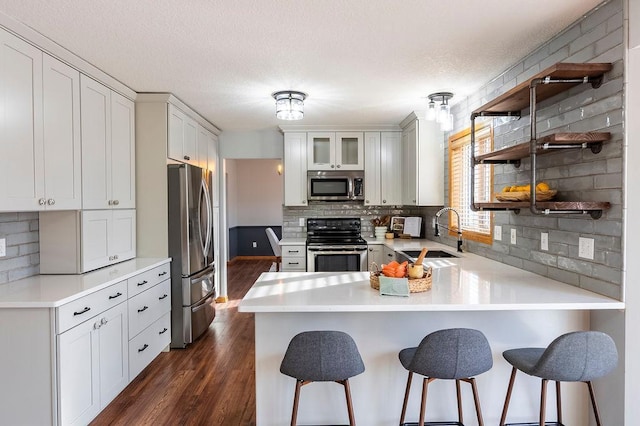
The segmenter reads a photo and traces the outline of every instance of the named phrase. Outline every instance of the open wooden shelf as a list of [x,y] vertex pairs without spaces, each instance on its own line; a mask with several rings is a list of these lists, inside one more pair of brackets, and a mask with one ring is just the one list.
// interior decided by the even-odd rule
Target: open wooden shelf
[[[550,135],[537,139],[537,154],[551,153],[556,145],[559,149],[572,147],[579,148],[586,143],[592,150],[601,148],[602,143],[610,139],[610,133],[606,132],[589,132],[585,133],[558,133]],[[526,142],[520,144],[505,148],[474,157],[477,164],[487,163],[505,163],[526,158],[530,156],[530,142]]]
[[[610,202],[574,201],[545,201],[543,202],[536,202],[535,206],[539,210],[557,211],[574,213],[589,213],[595,219],[600,218],[603,210],[610,209]],[[497,202],[475,203],[475,209],[482,211],[514,211],[518,214],[520,210],[526,210],[530,208],[530,201],[515,201],[513,202]]]
[[[492,112],[518,112],[530,106],[530,83],[533,79],[550,77],[552,79],[575,79],[587,77],[591,79],[598,79],[605,73],[612,69],[612,64],[608,63],[558,63],[534,75],[526,81],[519,84],[510,90],[492,100],[473,111],[473,113]],[[544,84],[537,86],[536,101],[540,102],[581,83],[575,82],[573,83],[564,83]]]

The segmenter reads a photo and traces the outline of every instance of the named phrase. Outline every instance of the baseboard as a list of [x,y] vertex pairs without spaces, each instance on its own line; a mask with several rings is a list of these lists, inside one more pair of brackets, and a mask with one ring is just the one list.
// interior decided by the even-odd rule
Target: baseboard
[[216,303],[227,303],[229,299],[228,300],[228,296],[219,296],[221,297],[217,297],[215,300]]

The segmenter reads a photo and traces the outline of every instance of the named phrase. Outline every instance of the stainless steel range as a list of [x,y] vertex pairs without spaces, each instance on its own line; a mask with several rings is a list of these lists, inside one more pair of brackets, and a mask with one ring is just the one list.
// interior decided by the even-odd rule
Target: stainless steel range
[[307,271],[312,272],[366,271],[368,263],[367,248],[367,243],[361,236],[361,218],[309,218],[307,222]]

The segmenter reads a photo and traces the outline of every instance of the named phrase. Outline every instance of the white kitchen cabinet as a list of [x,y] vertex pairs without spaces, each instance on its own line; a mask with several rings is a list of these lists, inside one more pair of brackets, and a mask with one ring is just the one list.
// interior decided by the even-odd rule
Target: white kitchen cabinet
[[368,265],[369,271],[375,271],[376,267],[373,264],[377,265],[377,268],[381,270],[381,266],[384,261],[384,252],[382,244],[368,244]]
[[40,273],[67,274],[83,273],[136,257],[136,210],[85,210],[76,211],[44,212],[40,214]]
[[402,205],[430,206],[444,205],[444,145],[443,134],[439,129],[437,123],[420,118],[413,112],[401,123],[402,131],[402,149],[403,153],[402,172]]
[[364,132],[365,148],[365,205],[402,205],[402,165],[401,132]]
[[219,181],[220,177],[219,170],[219,144],[218,137],[212,133],[208,132],[209,139],[207,156],[208,156],[207,168],[208,168],[211,174],[211,198],[213,208],[219,207],[220,203],[219,188]]
[[288,132],[284,134],[284,202],[285,206],[307,206],[307,134],[303,132]]
[[127,303],[120,304],[89,319],[75,327],[57,336],[58,356],[58,399],[59,421],[61,425],[87,425],[129,382],[128,354]]
[[307,132],[308,156],[308,170],[364,170],[364,139],[363,132]]
[[306,271],[306,245],[285,245],[281,247],[282,249],[282,265],[281,269],[283,272],[298,271]]
[[5,112],[0,118],[0,174],[0,210],[26,211],[65,209],[79,209],[81,204],[80,155],[80,121],[79,72],[8,33],[0,30],[0,110]]
[[43,138],[44,154],[43,158],[44,172],[44,195],[37,201],[47,210],[61,210],[80,209],[82,204],[81,179],[81,146],[80,123],[80,76],[79,72],[44,53],[43,58]]
[[82,170],[82,205],[84,209],[135,208],[135,134],[134,103],[94,80],[83,75],[81,81]]
[[198,146],[198,123],[181,110],[174,105],[169,104],[168,111],[169,121],[168,119],[169,130],[168,147],[167,156],[172,159],[197,166],[201,166],[199,157]]
[[387,264],[392,261],[396,260],[396,256],[395,251],[391,248],[384,246],[383,251],[383,259],[382,263]]

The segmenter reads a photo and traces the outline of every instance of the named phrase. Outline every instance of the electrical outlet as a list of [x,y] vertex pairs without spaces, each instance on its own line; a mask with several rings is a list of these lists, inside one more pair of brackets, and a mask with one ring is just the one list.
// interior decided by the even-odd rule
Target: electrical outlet
[[547,251],[549,250],[548,243],[548,233],[541,233],[541,250]]
[[305,219],[303,218],[299,218],[299,226],[304,227],[305,225]]
[[515,245],[517,240],[516,233],[516,229],[512,228],[510,234],[510,243],[513,245]]
[[500,225],[495,225],[494,228],[494,240],[499,241],[501,241],[502,237],[502,229]]
[[5,257],[6,255],[6,240],[7,239],[3,238],[1,239],[0,240],[0,257]]
[[585,238],[579,237],[579,249],[578,256],[587,259],[594,260],[594,239],[590,238]]
[[435,229],[436,223],[436,219],[434,216],[432,219],[432,228]]
[[257,247],[257,242],[255,241],[252,242],[252,247],[255,248]]

